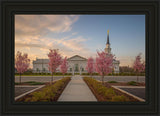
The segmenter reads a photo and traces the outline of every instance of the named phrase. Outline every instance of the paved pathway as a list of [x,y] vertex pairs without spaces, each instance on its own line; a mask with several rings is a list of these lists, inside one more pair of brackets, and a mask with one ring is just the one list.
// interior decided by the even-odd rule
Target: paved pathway
[[83,80],[82,77],[81,77],[77,75],[77,76],[72,77],[71,80],[66,87],[59,98],[58,101],[97,101],[97,100],[87,85]]
[[[105,76],[104,79],[104,81],[113,81],[122,82],[137,81],[136,79],[138,78],[135,76]],[[22,82],[32,81],[43,82],[50,82],[51,80],[51,76],[22,76]],[[139,76],[139,82],[145,82],[145,76]],[[57,76],[55,77],[54,75],[54,80],[55,80],[63,78],[62,76]],[[101,77],[99,76],[95,76],[93,77],[97,80],[101,80]],[[16,76],[15,78],[15,82],[19,82],[19,76]],[[82,76],[83,78],[83,75]]]

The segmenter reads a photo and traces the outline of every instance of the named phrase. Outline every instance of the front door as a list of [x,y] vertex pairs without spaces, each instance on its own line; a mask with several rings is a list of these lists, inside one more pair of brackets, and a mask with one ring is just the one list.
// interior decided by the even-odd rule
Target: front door
[[77,73],[79,71],[78,64],[75,64],[75,72]]

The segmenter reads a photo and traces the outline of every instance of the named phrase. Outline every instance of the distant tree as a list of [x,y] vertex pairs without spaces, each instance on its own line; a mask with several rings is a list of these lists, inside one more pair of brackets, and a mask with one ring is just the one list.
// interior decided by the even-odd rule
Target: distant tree
[[60,67],[61,72],[62,72],[64,78],[64,74],[67,72],[68,66],[67,57],[65,57],[62,62],[61,66]]
[[137,73],[137,83],[138,81],[138,73],[146,71],[145,70],[145,63],[143,62],[141,62],[141,54],[140,54],[136,56],[133,66],[134,71]]
[[52,77],[51,75],[51,82],[53,82],[53,75],[56,71],[59,66],[60,66],[62,62],[62,58],[60,54],[58,53],[58,49],[52,49],[54,50],[50,49],[50,51],[48,55],[49,59],[49,64],[48,62],[49,66],[48,68],[51,73]]
[[112,65],[113,59],[113,55],[111,54],[106,53],[102,51],[103,52],[98,52],[97,50],[98,57],[96,57],[96,70],[101,76],[102,83],[104,83],[104,76],[112,72],[113,64]]
[[29,67],[30,59],[28,58],[28,54],[24,53],[22,56],[22,54],[19,50],[16,55],[15,62],[15,67],[17,70],[17,71],[20,75],[19,81],[21,84],[21,74],[25,72],[25,70],[26,72]]
[[86,68],[87,72],[91,75],[91,78],[94,71],[94,61],[92,57],[91,57],[89,58],[88,59]]

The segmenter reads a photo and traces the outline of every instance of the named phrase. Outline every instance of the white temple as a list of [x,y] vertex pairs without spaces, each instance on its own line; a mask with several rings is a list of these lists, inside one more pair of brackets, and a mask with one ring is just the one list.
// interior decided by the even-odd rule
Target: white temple
[[[68,73],[72,73],[74,75],[76,73],[82,74],[83,73],[87,73],[86,68],[87,63],[87,59],[78,55],[75,55],[67,59],[69,68],[68,69]],[[33,73],[50,73],[48,69],[48,65],[49,59],[35,59],[37,60],[33,61]],[[106,53],[112,54],[111,53],[111,49],[109,39],[109,29],[107,32],[107,39],[106,48],[104,49]],[[114,59],[113,62],[113,68],[114,66],[113,70],[114,68],[113,72],[115,73],[119,73],[119,66],[120,62],[119,61]],[[60,71],[58,67],[57,72],[59,72]]]

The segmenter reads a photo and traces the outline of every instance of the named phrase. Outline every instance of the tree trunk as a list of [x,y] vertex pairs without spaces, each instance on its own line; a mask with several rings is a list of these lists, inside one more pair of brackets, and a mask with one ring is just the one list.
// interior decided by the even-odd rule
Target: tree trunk
[[20,75],[19,81],[21,84],[21,72]]
[[139,81],[138,74],[137,75],[137,84],[138,82]]
[[53,73],[52,71],[51,82],[52,84],[53,82]]
[[104,84],[104,74],[102,77],[102,84]]

